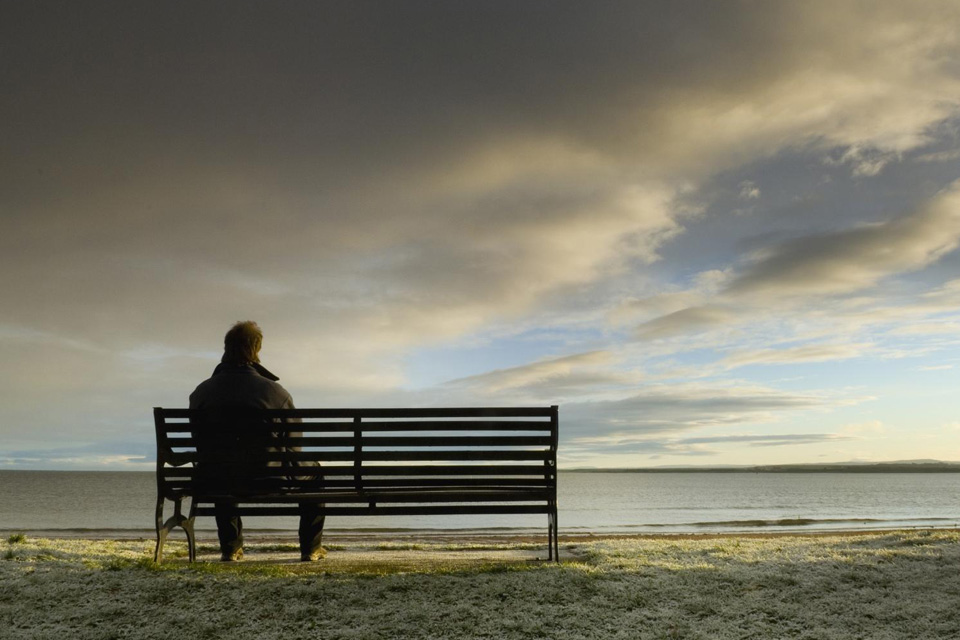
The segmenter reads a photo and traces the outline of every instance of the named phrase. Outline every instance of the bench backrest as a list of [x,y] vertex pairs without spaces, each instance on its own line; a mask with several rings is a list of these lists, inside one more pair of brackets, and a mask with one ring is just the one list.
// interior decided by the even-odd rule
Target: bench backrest
[[[212,421],[199,410],[154,408],[157,443],[157,478],[159,495],[168,498],[205,492],[211,477],[222,479],[221,485],[241,493],[281,491],[374,491],[433,488],[442,489],[542,489],[556,491],[556,458],[558,438],[558,407],[507,408],[343,409],[248,410],[242,415]],[[233,433],[233,441],[223,439]],[[227,442],[224,447],[210,445]]]

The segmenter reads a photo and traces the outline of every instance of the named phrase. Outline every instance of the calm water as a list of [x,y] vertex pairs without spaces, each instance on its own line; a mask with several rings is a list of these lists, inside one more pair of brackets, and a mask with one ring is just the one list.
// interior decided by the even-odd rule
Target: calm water
[[[559,473],[560,526],[562,532],[685,532],[879,528],[960,525],[960,474],[946,473],[891,474],[655,473]],[[86,472],[0,471],[0,531],[58,531],[63,534],[108,530],[114,535],[141,535],[152,532],[156,486],[153,472]],[[329,518],[329,530],[436,529],[544,529],[546,516],[512,516],[348,517]],[[296,518],[244,518],[248,529],[296,529]],[[197,529],[215,530],[213,518],[198,519]]]

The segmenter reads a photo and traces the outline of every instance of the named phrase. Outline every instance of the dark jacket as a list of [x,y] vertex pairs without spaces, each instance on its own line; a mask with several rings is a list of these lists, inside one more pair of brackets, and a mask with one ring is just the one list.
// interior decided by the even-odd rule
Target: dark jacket
[[[220,364],[211,377],[198,385],[189,398],[189,409],[208,410],[207,417],[217,423],[217,416],[236,416],[244,413],[244,409],[290,409],[295,408],[290,394],[277,382],[277,378],[264,368],[253,365],[232,366]],[[286,447],[282,441],[277,441],[278,433],[268,442],[259,441],[260,446],[232,438],[226,431],[219,431],[213,438],[205,437],[200,433],[195,434],[198,446],[206,451],[205,456],[221,453],[229,458],[236,455],[236,447],[252,446],[260,451],[299,451],[299,447]],[[291,437],[303,435],[298,432],[288,432]],[[268,466],[280,466],[280,462],[271,462]],[[292,463],[283,466],[299,466]],[[247,450],[247,455],[256,454]]]
[[221,364],[215,370],[212,376],[200,384],[189,397],[189,405],[190,409],[200,409],[225,406],[270,409],[294,408],[291,395],[277,382],[277,378],[271,374],[272,379],[263,375],[254,365],[230,366]]

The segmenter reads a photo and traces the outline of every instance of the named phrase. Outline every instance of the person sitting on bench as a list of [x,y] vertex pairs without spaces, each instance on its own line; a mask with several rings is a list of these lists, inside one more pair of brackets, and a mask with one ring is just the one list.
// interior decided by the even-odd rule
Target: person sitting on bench
[[[259,353],[262,342],[262,333],[256,322],[246,321],[234,324],[226,334],[224,340],[224,352],[221,362],[215,369],[211,377],[198,385],[189,398],[189,408],[194,409],[219,410],[236,410],[240,408],[265,409],[294,409],[291,394],[278,383],[278,378],[259,363]],[[301,561],[314,561],[324,556],[321,541],[325,518],[320,512],[321,505],[305,503],[299,505],[300,514],[299,535]],[[219,512],[216,517],[222,561],[238,561],[243,555],[242,521],[239,515],[229,513],[233,503],[218,503],[214,506]]]

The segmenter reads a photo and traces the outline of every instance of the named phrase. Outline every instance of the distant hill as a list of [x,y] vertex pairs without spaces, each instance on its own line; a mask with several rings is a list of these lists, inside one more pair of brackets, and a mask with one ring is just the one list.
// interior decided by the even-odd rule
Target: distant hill
[[634,468],[590,468],[562,469],[562,471],[595,473],[625,472],[644,473],[678,473],[682,472],[715,473],[960,473],[960,462],[955,462],[932,460],[905,460],[885,462],[866,462],[854,461],[835,463],[815,463],[747,466],[673,466]]

